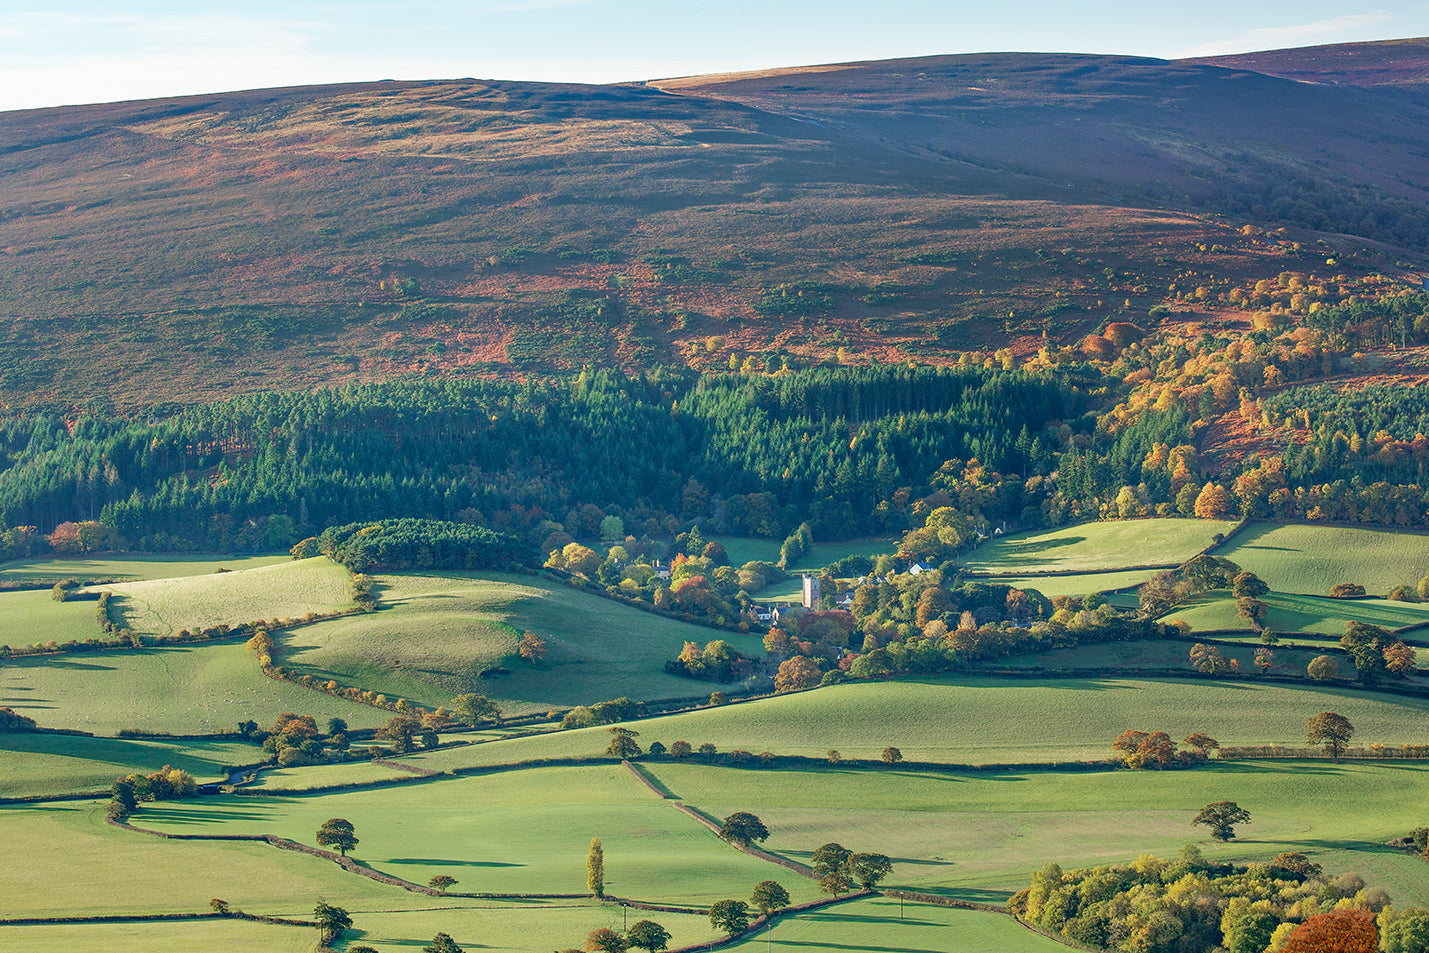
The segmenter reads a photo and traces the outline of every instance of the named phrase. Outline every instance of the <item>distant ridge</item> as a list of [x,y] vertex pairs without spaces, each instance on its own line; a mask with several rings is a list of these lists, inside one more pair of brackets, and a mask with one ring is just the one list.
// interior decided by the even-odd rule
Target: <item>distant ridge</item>
[[1422,37],[1361,43],[1292,48],[1213,57],[1191,58],[1175,61],[1179,63],[1208,65],[1256,71],[1268,75],[1305,82],[1364,87],[1429,85],[1429,38]]

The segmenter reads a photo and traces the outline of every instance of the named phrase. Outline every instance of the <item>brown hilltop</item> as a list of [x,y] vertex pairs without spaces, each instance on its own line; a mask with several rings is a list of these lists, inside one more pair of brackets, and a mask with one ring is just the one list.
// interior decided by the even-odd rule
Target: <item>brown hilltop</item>
[[[962,351],[1075,340],[1111,319],[1142,320],[1173,284],[1245,283],[1283,271],[1324,269],[1323,233],[1349,275],[1429,248],[1429,218],[1413,170],[1429,133],[1429,108],[1405,92],[1304,84],[1235,67],[1119,57],[988,53],[607,86],[464,80],[303,87],[0,114],[0,398],[12,403],[195,400],[269,387],[303,387],[410,372],[522,375],[592,364],[722,366],[774,348],[800,360],[955,360]],[[1245,222],[1291,227],[1278,238],[1240,232]]]

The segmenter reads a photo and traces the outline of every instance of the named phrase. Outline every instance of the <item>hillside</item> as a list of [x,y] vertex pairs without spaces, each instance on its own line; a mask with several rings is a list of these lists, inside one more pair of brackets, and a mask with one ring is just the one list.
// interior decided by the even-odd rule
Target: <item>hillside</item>
[[[208,400],[269,387],[299,388],[420,371],[510,377],[594,365],[726,367],[766,350],[795,365],[828,359],[949,362],[972,348],[1034,350],[1045,340],[1072,342],[1119,316],[1143,321],[1174,283],[1244,285],[1324,262],[1313,228],[1326,232],[1347,280],[1419,255],[1429,237],[1429,215],[1414,172],[1429,131],[1429,105],[1405,90],[1314,85],[1226,67],[1119,57],[983,54],[601,87],[467,80],[296,88],[0,114],[0,400],[127,408],[170,400]],[[1289,235],[1241,234],[1244,223],[1291,227]]]

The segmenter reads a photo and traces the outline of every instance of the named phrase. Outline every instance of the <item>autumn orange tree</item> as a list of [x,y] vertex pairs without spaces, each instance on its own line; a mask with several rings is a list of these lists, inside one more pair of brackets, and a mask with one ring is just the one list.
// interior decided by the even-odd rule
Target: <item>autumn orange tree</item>
[[1285,945],[1281,949],[1283,953],[1375,953],[1378,949],[1378,934],[1373,913],[1359,910],[1339,910],[1312,916],[1294,929]]

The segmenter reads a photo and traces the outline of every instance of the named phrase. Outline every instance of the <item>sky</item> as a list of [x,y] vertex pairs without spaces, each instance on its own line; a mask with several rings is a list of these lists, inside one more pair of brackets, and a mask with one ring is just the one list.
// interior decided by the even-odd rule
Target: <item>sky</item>
[[1337,0],[1200,0],[1190,4],[1152,0],[980,0],[821,0],[409,0],[403,3],[248,0],[244,3],[0,0],[0,110],[171,96],[241,89],[384,79],[474,78],[603,83],[706,73],[913,56],[992,51],[1116,53],[1172,58],[1354,41],[1429,36],[1429,0],[1370,0],[1362,7]]

